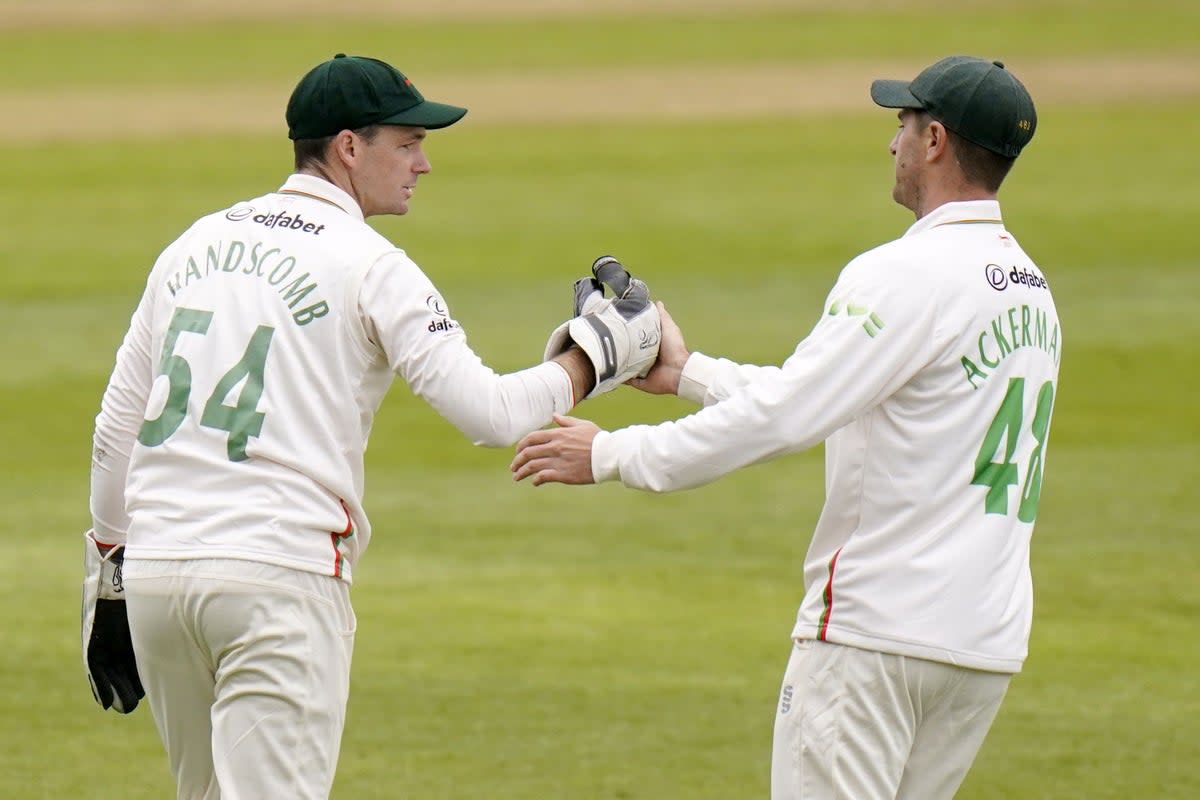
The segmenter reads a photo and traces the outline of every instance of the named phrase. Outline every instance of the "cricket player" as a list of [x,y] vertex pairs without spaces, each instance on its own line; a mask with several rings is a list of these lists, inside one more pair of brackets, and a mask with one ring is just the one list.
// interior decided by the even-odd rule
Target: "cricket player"
[[988,730],[1011,679],[1026,657],[1033,608],[1028,550],[1041,495],[1063,340],[1049,283],[1003,223],[996,191],[1037,126],[1034,105],[1024,86],[1001,63],[962,56],[940,60],[912,79],[873,82],[870,96],[881,106],[898,109],[899,128],[890,145],[895,167],[894,199],[915,214],[916,222],[902,237],[860,255],[843,268],[815,326],[781,366],[751,366],[688,352],[678,326],[662,311],[663,340],[657,365],[637,386],[652,393],[674,393],[703,404],[703,410],[677,421],[607,432],[586,421],[558,417],[559,429],[534,432],[523,439],[513,463],[514,478],[566,483],[617,482],[658,493],[702,485],[742,467],[826,443],[826,500],[804,562],[805,595],[792,634],[794,642],[777,709],[772,764],[773,800],[938,800],[954,796]]
[[153,268],[118,355],[95,425],[91,502],[93,529],[86,533],[82,639],[85,666],[98,703],[128,713],[146,696],[183,800],[314,800],[327,797],[333,782],[347,701],[355,618],[348,594],[354,568],[372,533],[363,505],[363,455],[374,415],[395,374],[477,445],[507,446],[576,403],[648,370],[656,358],[660,322],[645,287],[610,258],[598,260],[593,271],[615,291],[610,299],[596,277],[576,282],[576,315],[552,333],[543,364],[501,376],[482,364],[438,289],[414,261],[364,222],[371,215],[408,213],[420,179],[432,169],[422,147],[428,131],[456,124],[467,109],[426,100],[407,77],[381,60],[337,55],[303,76],[285,111],[297,169],[279,189],[203,217],[163,251]]

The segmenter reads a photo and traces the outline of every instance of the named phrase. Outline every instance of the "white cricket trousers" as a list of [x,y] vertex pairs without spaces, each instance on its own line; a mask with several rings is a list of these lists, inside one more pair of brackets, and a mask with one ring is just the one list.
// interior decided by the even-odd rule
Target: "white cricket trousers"
[[340,579],[244,560],[159,561],[126,559],[123,572],[127,610],[139,674],[176,782],[178,800],[325,800],[331,791],[344,724],[355,624],[348,585]]
[[772,800],[950,800],[972,764],[1003,699],[1012,675],[974,670],[917,658],[888,654],[814,640],[796,640],[784,678],[775,722],[772,761]]

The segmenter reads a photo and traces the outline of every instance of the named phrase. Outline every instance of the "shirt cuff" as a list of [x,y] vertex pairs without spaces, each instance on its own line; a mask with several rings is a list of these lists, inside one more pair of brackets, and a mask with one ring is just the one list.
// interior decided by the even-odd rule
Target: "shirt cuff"
[[607,431],[600,430],[592,441],[591,462],[593,482],[597,483],[620,480],[619,463],[619,449],[611,433]]
[[540,369],[547,375],[547,384],[551,387],[552,395],[553,412],[557,414],[567,414],[574,406],[574,387],[570,374],[562,364],[556,361],[548,361],[531,369],[536,370]]
[[690,400],[703,406],[710,385],[718,365],[718,360],[698,352],[692,352],[681,371],[679,386],[677,393],[679,397]]

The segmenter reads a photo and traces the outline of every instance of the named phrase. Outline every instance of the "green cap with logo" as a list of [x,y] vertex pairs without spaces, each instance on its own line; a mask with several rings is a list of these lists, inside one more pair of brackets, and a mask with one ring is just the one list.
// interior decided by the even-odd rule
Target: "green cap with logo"
[[894,80],[875,80],[869,91],[874,102],[883,107],[921,109],[963,138],[999,155],[1014,159],[1032,138],[1036,128],[1037,119],[1033,101],[1023,84],[999,62],[968,56],[951,56],[937,62],[924,70],[912,81]]
[[467,112],[465,108],[426,100],[406,76],[390,65],[378,59],[340,54],[316,66],[302,78],[291,95],[286,112],[289,139],[318,139],[334,135],[345,129],[353,130],[375,124],[403,125],[433,129],[444,128],[460,120]]

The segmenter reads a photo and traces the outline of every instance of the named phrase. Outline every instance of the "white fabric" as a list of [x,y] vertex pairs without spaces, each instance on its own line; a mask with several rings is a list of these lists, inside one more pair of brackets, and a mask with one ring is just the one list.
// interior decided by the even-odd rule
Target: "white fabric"
[[[363,454],[376,411],[395,374],[476,444],[505,446],[571,408],[573,397],[568,374],[555,362],[500,376],[480,362],[435,286],[409,257],[364,223],[360,209],[345,192],[314,176],[292,175],[280,190],[203,217],[162,253],[152,271],[121,348],[96,421],[92,501],[95,528],[103,541],[128,541],[127,557],[142,559],[240,558],[351,579],[352,566],[368,545],[371,530],[363,505]],[[207,405],[227,414],[250,393],[247,369],[235,369],[268,334],[260,398],[244,411],[262,414],[261,430],[244,438],[244,460],[236,460],[232,432],[203,422]],[[170,372],[182,359],[191,375],[185,418],[163,442],[148,446],[138,442],[144,420],[156,420],[169,400]],[[205,330],[179,330],[163,351],[176,310],[208,316]],[[214,397],[223,377],[230,391]]]
[[772,758],[772,800],[950,800],[967,773],[987,733],[1006,692],[1011,676],[811,640],[796,642],[785,673],[776,716]]
[[333,578],[249,561],[213,560],[165,561],[125,560],[125,594],[135,652],[147,698],[176,780],[178,800],[262,800],[266,798],[326,800],[332,787],[345,717],[355,626],[347,583]]
[[[698,486],[740,468],[826,442],[826,502],[805,559],[805,594],[794,633],[795,638],[814,638],[1000,672],[1018,672],[1026,655],[1032,612],[1029,546],[1033,524],[1016,516],[1031,464],[1044,465],[1046,451],[1032,432],[1040,391],[1056,385],[1062,344],[1057,312],[1044,277],[1002,224],[998,202],[948,203],[921,219],[900,239],[863,254],[846,266],[827,299],[821,319],[781,367],[757,367],[693,355],[686,365],[680,389],[707,407],[681,420],[599,434],[592,444],[595,481],[615,480],[654,492]],[[1004,513],[987,511],[988,486],[974,485],[978,458],[1001,463],[1011,443],[1016,482],[1000,492]],[[1014,379],[1024,379],[1016,437],[996,442],[996,453],[980,452]]]

